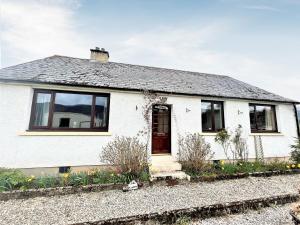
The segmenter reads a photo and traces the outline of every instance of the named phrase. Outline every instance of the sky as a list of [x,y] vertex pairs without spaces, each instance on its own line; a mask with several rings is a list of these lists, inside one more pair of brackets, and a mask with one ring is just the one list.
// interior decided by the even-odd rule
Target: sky
[[89,58],[90,48],[102,47],[110,52],[110,61],[177,69],[225,75],[229,76],[291,99],[300,101],[300,0],[150,0],[48,0],[0,0],[0,64],[1,68],[57,54],[81,58]]

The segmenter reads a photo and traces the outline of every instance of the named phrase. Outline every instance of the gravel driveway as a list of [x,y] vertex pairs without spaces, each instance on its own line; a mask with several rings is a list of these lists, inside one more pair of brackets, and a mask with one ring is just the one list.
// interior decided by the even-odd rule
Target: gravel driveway
[[25,200],[12,200],[5,202],[0,202],[0,224],[30,224],[34,225],[59,224],[66,224],[120,217],[153,212],[161,212],[169,210],[208,205],[218,203],[223,203],[233,201],[250,199],[285,194],[293,194],[298,193],[297,189],[300,183],[300,175],[289,175],[285,176],[276,176],[268,178],[252,178],[223,181],[219,181],[211,183],[194,183],[172,187],[158,186],[145,188],[135,191],[123,193],[122,191],[110,191],[94,193],[88,193],[63,196],[45,197],[41,197]]
[[206,220],[192,222],[191,225],[294,225],[292,218],[289,213],[290,208],[289,204],[282,206],[276,206],[262,209],[258,211],[249,211],[243,214],[232,215],[221,217],[205,219]]

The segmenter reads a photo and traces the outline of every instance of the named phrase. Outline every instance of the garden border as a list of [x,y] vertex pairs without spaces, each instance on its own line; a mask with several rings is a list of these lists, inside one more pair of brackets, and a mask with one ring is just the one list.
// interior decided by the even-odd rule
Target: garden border
[[300,174],[300,169],[292,169],[294,170],[290,170],[280,171],[281,170],[273,171],[258,172],[246,173],[241,173],[231,174],[225,175],[227,174],[222,174],[214,176],[213,175],[211,176],[191,176],[191,182],[212,182],[220,180],[224,180],[239,179],[251,177],[266,177],[282,175],[289,175]]
[[[47,197],[63,195],[83,193],[94,192],[106,191],[113,190],[121,190],[124,184],[119,183],[115,184],[109,183],[111,184],[94,184],[83,186],[72,186],[49,188],[45,188],[22,190],[16,190],[10,191],[0,192],[0,201],[6,201],[14,199],[25,199],[39,197]],[[191,182],[212,182],[220,180],[240,179],[250,177],[250,176],[255,177],[267,177],[281,175],[289,175],[300,174],[300,169],[293,169],[295,170],[277,171],[260,172],[250,173],[243,173],[228,175],[206,176],[191,177]],[[159,180],[157,181],[147,182],[143,182],[143,187],[148,187],[152,185],[161,185],[163,181]],[[181,184],[186,184],[186,182],[178,182]],[[172,184],[164,184],[167,185],[172,186]]]
[[0,201],[7,201],[13,199],[25,199],[39,197],[49,197],[59,195],[64,195],[81,193],[92,192],[104,191],[120,189],[122,188],[124,184],[90,184],[92,185],[80,186],[68,186],[64,187],[46,188],[33,189],[23,190],[17,190],[2,192],[0,192]]
[[123,225],[136,224],[133,222],[145,222],[150,220],[154,221],[158,221],[163,224],[171,224],[181,217],[185,216],[191,218],[199,218],[203,219],[206,218],[240,213],[252,209],[257,209],[274,205],[281,205],[293,202],[299,200],[299,194],[287,194],[285,195],[281,195],[263,198],[252,199],[241,201],[230,202],[221,204],[216,204],[198,207],[186,208],[176,210],[166,211],[162,213],[158,213],[142,214],[133,216],[117,218],[110,219],[106,220],[102,220],[91,222],[87,222],[75,223],[71,225],[111,225],[118,224]]

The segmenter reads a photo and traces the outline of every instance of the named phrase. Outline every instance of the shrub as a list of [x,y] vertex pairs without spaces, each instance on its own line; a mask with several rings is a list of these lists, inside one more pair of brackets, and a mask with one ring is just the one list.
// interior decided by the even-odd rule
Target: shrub
[[293,145],[291,145],[292,150],[291,153],[291,160],[295,163],[299,164],[300,162],[300,138],[298,138],[295,140],[295,144]]
[[15,189],[19,189],[22,187],[23,187],[27,180],[27,176],[25,176],[22,172],[18,170],[4,169],[0,169],[0,192],[3,191],[10,191]]
[[274,160],[264,164],[265,168],[265,170],[270,171],[277,171],[277,170],[281,171],[285,171],[287,169],[288,163],[283,161],[281,161],[277,159]]
[[226,129],[219,131],[216,136],[215,138],[215,142],[221,145],[223,149],[225,155],[228,160],[230,160],[229,152],[228,152],[231,147],[230,135]]
[[206,161],[211,159],[213,157],[214,153],[212,152],[210,144],[206,143],[204,137],[199,134],[194,133],[196,134],[189,134],[184,137],[179,138],[179,149],[178,158],[184,169],[190,172],[194,172],[197,173],[202,172],[206,169],[208,168],[208,164]]
[[148,164],[147,149],[145,145],[140,142],[136,137],[126,137],[122,136],[122,137],[117,136],[114,140],[110,142],[104,147],[102,152],[100,155],[100,161],[105,162],[117,167],[120,173],[129,175],[133,178],[138,178],[141,173],[148,170]]

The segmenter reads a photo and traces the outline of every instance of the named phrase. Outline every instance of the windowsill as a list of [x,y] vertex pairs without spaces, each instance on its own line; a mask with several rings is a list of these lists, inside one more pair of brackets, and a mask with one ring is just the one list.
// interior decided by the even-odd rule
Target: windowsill
[[265,132],[267,133],[261,132],[262,133],[257,132],[259,133],[251,133],[248,135],[253,136],[285,136],[281,133],[277,132],[272,133],[274,132]]
[[89,132],[83,132],[65,131],[25,131],[23,132],[18,132],[18,136],[110,136],[112,135],[111,132],[93,132],[95,131]]

